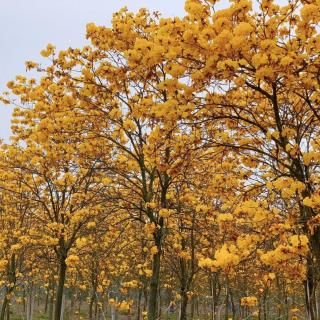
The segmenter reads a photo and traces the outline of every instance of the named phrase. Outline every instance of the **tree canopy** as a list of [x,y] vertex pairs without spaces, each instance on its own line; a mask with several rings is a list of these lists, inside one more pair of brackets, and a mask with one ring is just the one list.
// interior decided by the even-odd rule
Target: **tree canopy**
[[[10,312],[24,312],[30,320],[34,309],[47,314],[50,320],[83,317],[96,320],[125,315],[151,320],[167,317],[176,312],[180,319],[319,319],[320,235],[320,139],[320,32],[320,1],[291,0],[282,5],[270,0],[234,0],[218,10],[214,0],[185,0],[185,17],[163,17],[146,9],[133,13],[124,8],[113,15],[111,28],[87,23],[86,35],[88,46],[57,51],[51,43],[42,52],[43,62],[26,61],[26,67],[34,76],[19,75],[7,84],[9,91],[2,94],[1,101],[14,105],[11,142],[0,146],[0,273],[2,305],[0,319],[10,318]],[[35,293],[41,308],[34,306]]]

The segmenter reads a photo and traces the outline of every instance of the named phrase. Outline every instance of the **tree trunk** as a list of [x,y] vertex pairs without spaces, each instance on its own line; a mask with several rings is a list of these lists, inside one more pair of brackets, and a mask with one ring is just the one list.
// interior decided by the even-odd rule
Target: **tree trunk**
[[[149,302],[148,307],[148,320],[156,320],[157,318],[157,300],[159,281],[160,272],[161,252],[161,230],[158,230],[156,237],[155,235],[155,240],[158,251],[158,252],[153,255],[152,270],[152,274],[150,284]],[[55,319],[58,320],[60,319]]]
[[49,299],[50,293],[50,284],[46,292],[45,305],[44,309],[44,313],[47,314],[48,308]]
[[218,300],[220,295],[221,288],[218,282],[219,281],[218,276],[218,274],[211,274],[210,277],[210,287],[211,305],[211,320],[215,320],[216,318],[216,308],[218,304]]
[[187,320],[187,314],[188,298],[186,290],[183,287],[183,290],[181,290],[181,296],[180,313],[180,320]]
[[306,303],[307,315],[309,320],[315,320],[315,314],[313,297],[314,283],[314,276],[312,267],[308,264],[312,264],[312,260],[311,262],[308,258],[307,275],[305,283],[305,291]]
[[227,284],[226,290],[225,305],[225,320],[228,320],[229,316],[229,307],[228,309],[229,303],[229,289]]
[[141,308],[142,292],[142,288],[139,288],[138,294],[137,307],[137,315],[136,320],[140,320],[141,316]]
[[23,314],[26,314],[26,290],[24,287],[23,292],[23,296],[22,294],[23,298]]
[[75,302],[75,293],[72,289],[71,293],[70,302],[70,306],[68,319],[71,319],[72,318],[74,314]]
[[267,293],[268,295],[267,289],[266,289],[263,294],[263,298],[262,302],[263,304],[262,306],[263,310],[263,320],[267,320],[267,316],[268,312],[267,307]]
[[6,313],[6,320],[10,320],[10,302],[7,306]]
[[89,305],[89,320],[93,320],[93,308],[95,300],[95,296],[94,291],[91,295]]
[[62,297],[61,311],[60,316],[60,320],[64,320],[65,309],[65,305],[66,301],[65,302],[66,297],[64,291]]
[[[306,307],[309,320],[318,320],[316,301],[317,301],[316,291],[319,268],[320,268],[320,229],[317,225],[311,233],[308,224],[309,220],[316,215],[316,211],[300,202],[299,204],[300,217],[304,224],[303,229],[309,240],[310,254],[307,258],[307,274],[305,284],[305,293]],[[296,179],[304,183],[308,186],[301,194],[303,198],[310,197],[312,194],[312,190],[307,181],[304,172],[304,166],[296,159],[294,163],[296,169],[293,173]]]
[[320,230],[317,226],[315,233],[309,237],[311,252],[310,256],[307,259],[307,275],[305,283],[306,303],[307,305],[308,319],[315,320],[319,318],[317,310],[317,300],[318,298],[316,293],[317,281],[319,276],[320,260],[320,254],[319,250],[320,244]]
[[229,294],[231,306],[232,312],[232,318],[235,319],[236,319],[236,309],[233,297],[233,293],[231,288],[229,288]]
[[55,309],[54,320],[59,320],[61,319],[61,315],[63,298],[64,286],[66,274],[66,271],[67,267],[64,258],[61,258],[60,263],[59,270],[59,274],[57,291]]
[[6,310],[8,306],[9,302],[9,299],[7,298],[7,294],[6,294],[3,301],[1,309],[0,320],[5,320]]
[[[116,308],[114,304],[112,304],[111,309],[111,320],[117,320],[117,313]],[[117,298],[116,301],[117,303]]]
[[[12,292],[14,291],[16,280],[16,258],[14,254],[11,257],[9,266],[8,267],[7,274],[9,282],[14,285],[9,287],[5,287],[5,294],[3,302],[1,309],[0,318],[0,320],[4,320],[6,316],[6,311],[9,312],[9,305],[11,297]],[[7,313],[7,317],[9,317],[8,315]]]
[[191,298],[191,308],[190,319],[192,320],[194,319],[195,307],[195,299],[193,295]]
[[195,303],[195,298],[193,295],[191,298],[190,318],[192,320],[194,319]]
[[[182,320],[186,320],[187,318],[187,310],[188,300],[187,291],[189,290],[188,281],[187,268],[186,261],[180,257],[179,261],[180,269],[180,286],[181,284],[180,292],[181,298],[179,319]],[[184,250],[185,246],[185,245],[183,241],[182,242],[182,247]]]
[[157,315],[160,320],[161,318],[162,312],[161,308],[162,310],[162,304],[161,293],[161,289],[159,284],[158,286],[157,304],[158,310]]
[[33,285],[31,282],[28,294],[27,311],[27,320],[32,320],[33,316],[34,297],[33,290]]
[[146,311],[148,306],[148,292],[146,284],[145,285],[143,291],[143,297],[144,295],[143,304],[143,311]]
[[50,291],[49,308],[49,320],[53,320],[54,310],[54,306],[55,290],[55,283],[53,283],[52,288]]
[[95,300],[95,304],[94,319],[96,320],[98,317],[98,302],[96,298]]

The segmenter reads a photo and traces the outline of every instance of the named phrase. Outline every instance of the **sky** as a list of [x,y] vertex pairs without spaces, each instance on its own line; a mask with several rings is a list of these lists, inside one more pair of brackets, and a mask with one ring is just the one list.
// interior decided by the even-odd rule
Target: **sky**
[[[0,57],[0,92],[6,91],[6,83],[11,80],[18,74],[26,74],[24,62],[27,60],[38,61],[42,60],[39,53],[49,43],[53,43],[58,49],[62,49],[70,47],[79,47],[85,44],[85,27],[87,22],[93,22],[99,25],[105,25],[110,26],[112,13],[118,11],[121,7],[126,6],[132,11],[137,11],[140,7],[145,7],[152,11],[159,11],[165,16],[182,16],[184,13],[184,0],[0,0],[0,28],[1,32]],[[7,141],[10,135],[10,126],[11,108],[0,104],[0,139]]]

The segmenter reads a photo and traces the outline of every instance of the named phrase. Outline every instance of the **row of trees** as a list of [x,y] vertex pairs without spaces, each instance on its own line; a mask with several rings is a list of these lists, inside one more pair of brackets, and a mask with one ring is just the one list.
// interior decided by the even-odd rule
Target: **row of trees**
[[0,320],[10,313],[9,306],[35,288],[46,297],[45,307],[58,320],[63,316],[67,289],[72,315],[77,298],[80,302],[87,296],[89,319],[106,315],[106,305],[110,304],[113,317],[117,308],[153,320],[158,318],[163,302],[179,301],[180,320],[196,316],[210,300],[210,317],[215,320],[218,314],[237,318],[255,314],[260,319],[270,319],[271,315],[288,318],[300,312],[312,320],[319,318],[320,231],[319,226],[319,96],[320,38],[319,31],[320,1],[291,0],[282,7],[269,0],[259,1],[253,11],[251,1],[237,0],[224,9],[216,10],[213,0],[186,0],[186,17],[163,18],[142,8],[136,15],[124,9],[114,14],[111,28],[87,24],[87,37],[92,43],[84,47],[57,52],[51,43],[40,53],[50,61],[46,67],[31,61],[26,62],[27,69],[33,69],[42,75],[27,79],[21,75],[7,85],[14,95],[4,94],[1,101],[16,105],[13,115],[11,144],[2,144],[0,158],[1,217],[1,258],[0,262],[3,299]]

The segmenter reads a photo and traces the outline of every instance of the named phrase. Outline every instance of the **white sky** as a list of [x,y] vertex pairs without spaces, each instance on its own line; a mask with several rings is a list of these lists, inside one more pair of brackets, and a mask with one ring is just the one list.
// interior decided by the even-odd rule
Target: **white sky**
[[[89,22],[93,22],[99,25],[110,25],[113,12],[118,11],[121,7],[126,6],[133,11],[137,11],[140,7],[145,7],[152,11],[159,11],[165,16],[175,16],[184,14],[184,0],[0,0],[0,28],[1,32],[0,53],[0,92],[6,91],[6,83],[11,80],[18,74],[25,74],[25,68],[24,64],[25,60],[41,61],[40,52],[49,42],[55,44],[59,49],[82,46],[85,42],[85,25]],[[10,122],[11,110],[9,106],[4,106],[0,104],[0,138],[7,140],[10,134]]]

